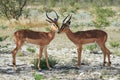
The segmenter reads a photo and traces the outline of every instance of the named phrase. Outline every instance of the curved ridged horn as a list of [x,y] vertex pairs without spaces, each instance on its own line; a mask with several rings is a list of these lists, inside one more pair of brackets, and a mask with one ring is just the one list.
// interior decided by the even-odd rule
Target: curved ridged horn
[[56,11],[54,11],[56,15],[57,18],[55,19],[58,20],[59,18],[59,17]]
[[68,20],[69,22],[72,16],[73,15],[71,15]]
[[68,16],[67,15],[63,21],[63,24],[67,18],[69,15]]
[[[49,20],[47,20],[49,22],[51,21],[54,22],[48,15],[46,11],[46,16]],[[49,21],[50,20],[50,21]]]

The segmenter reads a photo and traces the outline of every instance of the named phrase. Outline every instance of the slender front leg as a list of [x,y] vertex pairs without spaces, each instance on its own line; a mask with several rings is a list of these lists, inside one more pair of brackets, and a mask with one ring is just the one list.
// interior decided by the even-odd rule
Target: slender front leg
[[82,46],[79,46],[77,50],[78,54],[78,62],[77,67],[80,67],[81,63],[81,56]]
[[23,41],[19,41],[17,42],[16,43],[16,47],[12,52],[12,57],[13,61],[12,59],[13,66],[15,70],[17,69],[16,64],[16,54],[21,47],[23,43]]
[[41,70],[40,65],[40,61],[42,56],[43,48],[45,47],[41,46],[40,47],[39,53],[38,64],[38,70]]
[[46,61],[47,66],[50,71],[51,68],[48,61],[48,55],[47,50],[47,46],[45,46],[44,50]]
[[16,47],[12,52],[12,63],[15,70],[17,69],[16,66],[16,54],[18,50],[18,47]]
[[[107,53],[103,52],[104,57],[103,62],[103,66],[105,66],[106,62],[106,54]],[[102,51],[103,51],[103,50],[102,49]]]

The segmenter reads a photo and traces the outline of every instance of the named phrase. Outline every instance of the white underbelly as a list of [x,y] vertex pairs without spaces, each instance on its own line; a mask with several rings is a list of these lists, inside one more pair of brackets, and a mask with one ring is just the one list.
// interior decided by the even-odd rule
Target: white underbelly
[[26,38],[26,42],[34,44],[39,44],[37,45],[41,44],[42,40],[40,39],[32,39]]

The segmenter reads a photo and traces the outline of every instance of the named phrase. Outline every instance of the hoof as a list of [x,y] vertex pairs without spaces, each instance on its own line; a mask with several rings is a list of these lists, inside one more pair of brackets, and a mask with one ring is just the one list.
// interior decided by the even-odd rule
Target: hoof
[[14,66],[14,70],[17,70],[17,67]]
[[111,67],[111,62],[110,63],[109,61],[108,66]]
[[37,70],[40,72],[43,70],[41,68]]
[[106,60],[104,63],[103,61],[103,66],[106,66],[106,62],[107,64]]
[[49,70],[51,71],[52,69],[50,66]]
[[75,65],[75,66],[78,70],[80,67],[79,65]]
[[108,67],[111,67],[111,64],[108,64]]
[[76,66],[77,69],[81,68],[79,67],[81,66]]

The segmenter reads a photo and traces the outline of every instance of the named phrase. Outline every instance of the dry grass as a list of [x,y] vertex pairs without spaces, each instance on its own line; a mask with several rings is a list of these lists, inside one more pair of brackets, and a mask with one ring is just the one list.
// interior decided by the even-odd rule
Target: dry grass
[[[31,27],[41,27],[48,26],[48,23],[44,20],[46,19],[37,20],[39,19],[33,18],[31,19],[22,17],[18,20],[12,19],[9,21],[7,21],[6,25],[13,28],[14,27],[18,26]],[[4,22],[3,21],[3,23],[4,23]]]
[[[49,25],[47,21],[46,22],[44,18],[37,20],[39,19],[34,18],[30,19],[22,17],[18,20],[12,19],[9,21],[5,19],[0,19],[0,37],[3,37],[8,36],[10,38],[14,37],[13,36],[13,34],[16,30],[21,29],[28,29],[29,28],[34,29],[39,27],[41,29],[43,27],[45,27]],[[3,27],[6,26],[6,28]]]

